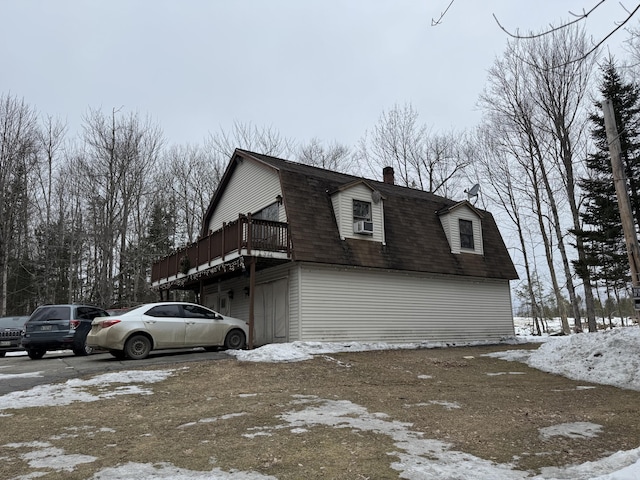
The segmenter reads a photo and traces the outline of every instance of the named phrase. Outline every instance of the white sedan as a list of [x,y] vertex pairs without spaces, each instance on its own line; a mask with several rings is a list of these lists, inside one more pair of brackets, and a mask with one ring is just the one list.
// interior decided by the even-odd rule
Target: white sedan
[[93,320],[86,342],[90,347],[106,349],[116,358],[145,359],[152,350],[178,348],[203,347],[208,350],[217,350],[220,346],[229,349],[245,349],[248,332],[248,323],[242,320],[222,315],[201,305],[183,302],[163,302],[142,305],[118,315],[106,317],[98,317]]

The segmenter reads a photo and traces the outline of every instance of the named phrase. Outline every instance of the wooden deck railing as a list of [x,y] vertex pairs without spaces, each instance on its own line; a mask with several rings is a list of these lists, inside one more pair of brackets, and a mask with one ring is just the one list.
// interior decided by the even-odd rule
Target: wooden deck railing
[[194,267],[199,270],[208,268],[217,259],[224,261],[226,255],[244,250],[250,255],[255,251],[286,252],[288,258],[290,254],[290,241],[288,223],[252,219],[250,215],[246,216],[241,215],[238,220],[223,224],[222,228],[185,247],[178,249],[174,253],[153,262],[151,272],[151,281],[154,282],[176,276],[180,273],[185,274]]

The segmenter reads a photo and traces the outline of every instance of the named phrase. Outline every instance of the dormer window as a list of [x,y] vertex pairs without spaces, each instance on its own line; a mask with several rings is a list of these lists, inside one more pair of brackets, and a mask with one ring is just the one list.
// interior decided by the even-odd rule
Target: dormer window
[[473,227],[473,222],[469,220],[459,219],[460,244],[460,248],[473,250],[475,249]]
[[461,253],[470,254],[484,255],[482,225],[483,217],[483,213],[476,208],[466,200],[444,208],[437,212],[452,253],[457,254]]
[[371,221],[371,204],[372,203],[358,200],[353,200],[353,222],[360,221]]
[[354,233],[369,235],[373,234],[373,224],[371,220],[371,202],[367,202],[353,199],[353,217]]
[[374,242],[385,244],[384,207],[385,197],[364,180],[357,180],[341,186],[335,190],[326,192],[330,195],[334,214],[341,240],[351,239]]

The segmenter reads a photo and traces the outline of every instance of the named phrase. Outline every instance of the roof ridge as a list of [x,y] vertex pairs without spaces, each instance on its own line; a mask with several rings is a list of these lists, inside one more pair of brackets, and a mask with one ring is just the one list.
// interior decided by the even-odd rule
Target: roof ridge
[[273,165],[274,161],[283,163],[286,170],[295,173],[302,173],[297,170],[312,170],[333,176],[333,177],[340,176],[344,178],[345,184],[356,181],[363,181],[380,186],[384,189],[402,189],[406,192],[410,192],[416,195],[426,195],[431,196],[435,199],[453,204],[457,203],[457,201],[431,192],[403,185],[386,183],[382,180],[374,179],[348,173],[341,172],[282,158],[238,148],[237,151],[263,161],[275,168],[279,168],[279,165]]

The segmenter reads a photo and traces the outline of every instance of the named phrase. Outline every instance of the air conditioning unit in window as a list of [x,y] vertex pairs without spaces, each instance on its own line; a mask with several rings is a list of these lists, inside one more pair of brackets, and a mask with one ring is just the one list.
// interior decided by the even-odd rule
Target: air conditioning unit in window
[[354,222],[354,232],[359,234],[372,235],[373,233],[373,222],[361,220],[360,221]]

